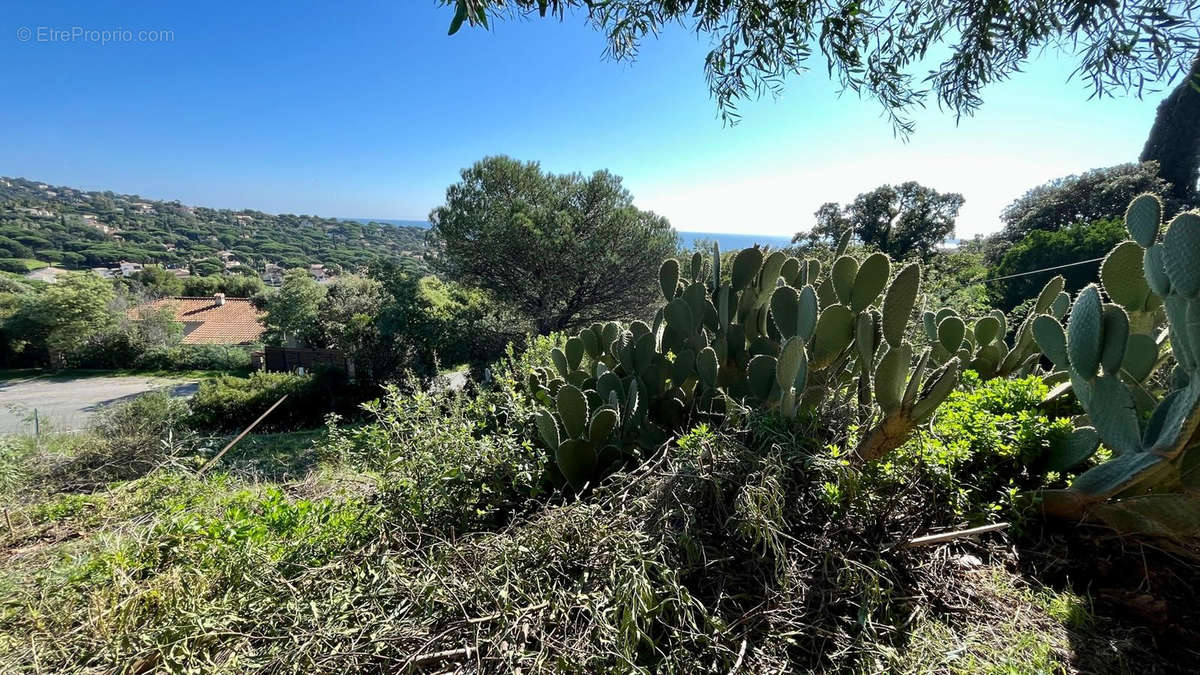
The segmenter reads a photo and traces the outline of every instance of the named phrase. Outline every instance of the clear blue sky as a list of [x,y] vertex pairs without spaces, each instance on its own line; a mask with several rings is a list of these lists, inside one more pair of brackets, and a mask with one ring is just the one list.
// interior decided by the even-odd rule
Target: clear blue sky
[[[1136,159],[1159,97],[1089,101],[1083,84],[1066,82],[1072,64],[1050,54],[1017,79],[988,89],[982,113],[959,123],[934,109],[920,114],[916,136],[906,143],[895,138],[874,102],[838,95],[819,61],[811,74],[789,80],[784,97],[743,104],[741,125],[722,126],[701,73],[706,43],[680,29],[646,43],[636,64],[603,60],[604,40],[577,17],[566,22],[516,20],[446,36],[450,11],[429,0],[389,0],[357,3],[257,2],[123,2],[53,3],[8,3],[0,30],[5,95],[0,110],[0,173],[91,189],[108,189],[201,205],[335,216],[424,219],[461,168],[488,154],[504,153],[560,171],[608,169],[624,177],[640,206],[665,214],[679,230],[788,234],[811,225],[811,213],[824,201],[845,201],[884,182],[911,179],[966,195],[958,236],[996,229],[998,210],[1026,189],[1052,177]],[[39,29],[170,30],[170,43],[39,42]],[[22,26],[33,30],[28,42],[19,40]]]

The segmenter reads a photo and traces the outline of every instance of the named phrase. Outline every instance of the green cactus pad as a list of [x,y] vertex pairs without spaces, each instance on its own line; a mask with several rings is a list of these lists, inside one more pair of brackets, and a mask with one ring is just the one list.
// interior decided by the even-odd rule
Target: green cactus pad
[[615,340],[619,337],[621,330],[619,325],[614,322],[608,322],[603,327],[601,343],[602,347],[607,351]]
[[1150,290],[1145,277],[1143,267],[1144,250],[1132,240],[1118,244],[1106,257],[1101,265],[1100,276],[1105,291],[1111,300],[1132,312],[1141,311],[1145,306]]
[[589,357],[595,360],[599,359],[602,354],[599,335],[592,329],[585,329],[580,332],[579,336]]
[[788,257],[780,271],[780,275],[788,285],[797,286],[797,277],[801,270],[801,262],[798,258],[792,257]]
[[792,338],[784,343],[779,353],[776,372],[776,380],[781,390],[787,392],[792,386],[802,391],[807,374],[807,363],[804,341],[798,338]]
[[1049,312],[1051,305],[1061,292],[1063,292],[1065,285],[1065,277],[1058,275],[1049,280],[1040,292],[1034,304],[1032,312],[1035,314],[1041,314]]
[[1117,304],[1104,304],[1102,312],[1102,330],[1103,342],[1101,354],[1101,365],[1106,373],[1117,373],[1124,361],[1129,335],[1129,319],[1124,309]]
[[966,327],[961,318],[952,315],[948,315],[939,321],[937,328],[937,334],[940,345],[950,353],[956,353],[962,344],[966,334]]
[[598,460],[597,453],[591,444],[578,439],[568,439],[560,444],[556,450],[555,455],[557,467],[572,487],[577,490],[582,488],[595,476]]
[[1145,250],[1143,257],[1143,267],[1145,279],[1153,293],[1161,297],[1168,295],[1171,289],[1171,282],[1166,272],[1163,256],[1163,246],[1158,243]]
[[888,289],[882,307],[882,330],[888,344],[894,347],[901,343],[919,291],[921,272],[919,263],[911,263],[900,270]]
[[718,288],[722,285],[721,264],[721,257],[719,244],[714,241],[713,245],[712,268],[712,288]]
[[582,361],[585,349],[583,340],[578,335],[570,338],[566,341],[564,350],[568,367],[572,370],[578,369]]
[[937,341],[937,330],[936,315],[930,311],[924,311],[922,314],[922,325],[924,329],[927,340],[932,343]]
[[633,345],[633,366],[635,374],[640,374],[646,372],[656,356],[654,336],[646,332],[636,339]]
[[786,339],[795,336],[799,329],[799,292],[789,286],[782,286],[775,289],[770,299],[770,317],[779,331],[781,336]]
[[1064,291],[1058,294],[1050,305],[1049,313],[1056,318],[1061,319],[1066,315],[1071,303],[1069,294]]
[[692,283],[698,283],[703,273],[703,255],[699,252],[695,252],[691,259],[690,270]]
[[1163,208],[1161,202],[1157,196],[1147,193],[1136,197],[1130,204],[1126,212],[1125,220],[1128,231],[1136,243],[1143,248],[1148,248],[1156,242],[1161,224]]
[[1038,341],[1038,348],[1059,368],[1065,370],[1070,367],[1070,361],[1067,356],[1067,334],[1062,332],[1062,324],[1058,323],[1051,315],[1038,315],[1033,321],[1033,339]]
[[912,406],[912,417],[914,421],[919,422],[930,416],[952,392],[959,382],[960,364],[956,357],[929,377],[932,383],[927,392]]
[[831,274],[831,279],[834,291],[839,301],[844,304],[850,305],[854,282],[858,274],[859,264],[852,256],[841,256],[834,263]]
[[754,396],[761,400],[769,399],[774,384],[777,367],[777,359],[764,355],[757,355],[750,360],[747,367],[747,382],[749,390]]
[[569,384],[564,384],[559,389],[556,396],[557,410],[568,438],[578,438],[582,436],[588,422],[589,415],[588,404],[584,393],[574,386]]
[[665,299],[668,303],[675,297],[680,275],[680,267],[678,261],[673,258],[669,258],[663,261],[659,271],[659,277],[660,287],[663,293]]
[[687,301],[684,298],[680,297],[674,299],[667,304],[664,313],[668,325],[684,334],[690,334],[694,329],[697,323],[691,308]]
[[1117,494],[1137,481],[1149,477],[1150,472],[1163,468],[1164,460],[1155,454],[1138,452],[1126,454],[1092,468],[1077,477],[1071,486],[1072,490],[1094,498],[1109,497]]
[[1139,382],[1145,381],[1152,372],[1157,362],[1160,347],[1152,336],[1135,332],[1129,336],[1124,360],[1121,367],[1130,377]]
[[978,349],[970,363],[971,368],[984,377],[990,377],[996,375],[999,369],[1005,355],[997,344],[988,344]]
[[805,260],[806,271],[805,273],[806,279],[804,283],[812,285],[816,288],[818,279],[820,278],[823,268],[822,264],[819,259],[809,258]]
[[913,369],[904,392],[902,399],[904,405],[915,405],[925,376],[925,372],[931,357],[931,350],[926,348],[922,353]]
[[714,388],[717,383],[719,368],[719,364],[716,351],[711,347],[705,347],[699,354],[697,358],[696,365],[697,374],[702,382],[710,388]]
[[878,346],[877,341],[877,320],[874,314],[864,312],[856,315],[854,344],[858,352],[858,357],[869,373],[873,367],[873,357]]
[[1102,304],[1098,288],[1093,284],[1083,288],[1071,309],[1067,331],[1067,348],[1071,368],[1087,379],[1094,377],[1098,372],[1103,341],[1102,326]]
[[853,229],[848,229],[843,232],[839,239],[835,252],[835,257],[840,257],[845,253],[849,246],[853,233]]
[[611,435],[618,423],[618,415],[612,408],[599,408],[593,415],[589,427],[588,437],[593,444],[598,445],[603,445]]
[[787,255],[782,251],[775,251],[766,257],[763,263],[759,283],[759,288],[760,292],[766,292],[769,296],[769,292],[775,288],[779,278],[780,278],[782,269],[787,259]]
[[813,337],[813,353],[810,367],[815,370],[821,370],[829,366],[849,345],[853,337],[854,323],[854,314],[844,305],[831,305],[820,313]]
[[884,412],[889,414],[900,409],[903,403],[903,394],[909,367],[912,360],[912,346],[905,342],[899,346],[889,349],[880,360],[875,372],[875,381],[874,385],[876,400]]
[[797,335],[807,342],[811,339],[816,327],[819,310],[819,303],[815,289],[810,285],[806,285],[800,290],[799,297]]
[[853,312],[860,312],[874,303],[887,284],[890,273],[890,261],[887,255],[882,253],[876,253],[866,258],[858,269],[850,295],[849,304]]
[[568,359],[562,349],[557,347],[551,350],[550,357],[559,375],[564,378],[574,369],[569,367]]
[[1191,298],[1200,294],[1200,256],[1200,213],[1188,212],[1177,215],[1170,223],[1163,238],[1162,254],[1166,272],[1173,290],[1181,295]]
[[1098,448],[1101,439],[1093,427],[1078,427],[1065,438],[1059,438],[1051,439],[1050,447],[1045,457],[1045,468],[1051,471],[1064,472],[1074,468],[1092,456]]
[[1092,381],[1092,390],[1088,404],[1084,406],[1093,425],[1097,430],[1107,447],[1120,454],[1136,452],[1141,449],[1141,432],[1137,410],[1127,387],[1115,374],[1103,374]]
[[739,291],[747,287],[759,273],[764,257],[761,249],[755,247],[741,250],[734,259],[732,269],[732,287],[733,291]]
[[1121,533],[1167,538],[1179,541],[1189,541],[1200,533],[1200,497],[1189,494],[1176,492],[1139,495],[1097,505],[1090,511],[1109,527]]
[[553,450],[557,449],[560,443],[560,437],[558,427],[553,415],[548,411],[543,409],[538,411],[535,416],[535,422],[541,439],[548,449]]
[[1000,336],[1001,324],[997,319],[991,316],[983,317],[976,321],[973,330],[974,336],[978,345],[984,346],[989,345],[996,340]]
[[998,333],[998,339],[1003,340],[1007,335],[1008,331],[1007,320],[1005,314],[1002,310],[996,309],[991,312],[990,316],[996,319],[1000,326],[1000,329]]

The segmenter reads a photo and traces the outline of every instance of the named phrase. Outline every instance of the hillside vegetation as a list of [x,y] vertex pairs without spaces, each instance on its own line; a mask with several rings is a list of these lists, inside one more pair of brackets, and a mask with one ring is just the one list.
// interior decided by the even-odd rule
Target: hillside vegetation
[[197,274],[213,274],[226,269],[218,251],[231,251],[229,258],[262,272],[265,262],[287,267],[306,267],[315,263],[352,271],[380,259],[404,260],[416,271],[424,268],[425,232],[422,228],[287,214],[274,215],[248,210],[213,209],[108,192],[86,191],[15,178],[4,178],[0,180],[0,259],[33,259],[73,269],[115,265],[119,261],[161,264],[170,267],[190,267]]

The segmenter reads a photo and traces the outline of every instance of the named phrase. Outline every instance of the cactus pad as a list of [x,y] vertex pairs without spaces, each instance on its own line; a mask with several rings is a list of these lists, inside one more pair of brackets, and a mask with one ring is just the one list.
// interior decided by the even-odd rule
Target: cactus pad
[[1087,380],[1094,377],[1099,370],[1102,342],[1102,305],[1098,288],[1094,284],[1086,287],[1081,291],[1070,311],[1067,333],[1067,347],[1071,368]]
[[888,344],[894,347],[901,343],[919,291],[921,274],[919,263],[911,263],[900,270],[888,289],[882,307],[882,330]]
[[660,287],[663,293],[665,300],[669,302],[674,299],[680,276],[680,267],[678,261],[674,258],[669,258],[664,261],[660,267],[659,274]]
[[875,302],[879,295],[887,284],[890,273],[890,261],[887,255],[880,253],[875,253],[864,260],[857,272],[850,295],[850,305],[852,311],[861,312]]
[[1125,220],[1128,231],[1136,243],[1143,248],[1148,248],[1156,242],[1161,225],[1162,213],[1162,204],[1158,197],[1152,194],[1144,194],[1135,198],[1130,204],[1126,212]]
[[1143,267],[1144,250],[1134,241],[1126,241],[1116,246],[1106,257],[1101,265],[1100,276],[1105,290],[1111,300],[1132,312],[1140,311],[1145,307],[1150,290],[1145,277]]
[[1181,213],[1173,219],[1168,227],[1163,239],[1163,262],[1172,287],[1181,295],[1191,298],[1200,294],[1200,264],[1196,264],[1200,257],[1200,212]]

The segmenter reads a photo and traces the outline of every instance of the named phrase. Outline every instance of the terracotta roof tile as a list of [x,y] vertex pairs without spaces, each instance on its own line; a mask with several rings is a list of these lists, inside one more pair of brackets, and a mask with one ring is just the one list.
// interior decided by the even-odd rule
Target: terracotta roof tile
[[[174,310],[176,320],[184,324],[183,344],[249,344],[259,341],[265,330],[260,320],[264,313],[255,308],[250,300],[242,298],[226,298],[223,305],[218,305],[214,297],[172,297],[163,298],[139,307],[155,309],[169,307]],[[130,310],[130,316],[136,316],[137,309]]]

